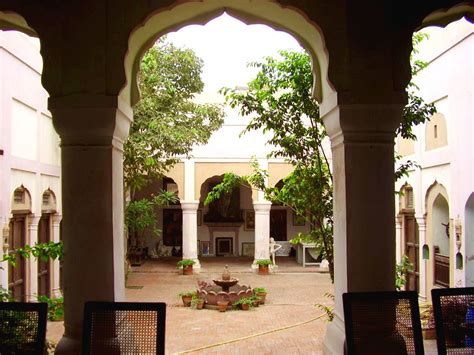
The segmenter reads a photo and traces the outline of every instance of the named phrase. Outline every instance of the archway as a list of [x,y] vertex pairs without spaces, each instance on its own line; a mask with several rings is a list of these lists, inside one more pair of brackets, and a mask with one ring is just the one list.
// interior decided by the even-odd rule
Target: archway
[[207,196],[214,186],[223,181],[224,175],[215,175],[205,180],[200,187],[200,194],[199,203],[201,214],[202,220],[198,220],[198,238],[201,249],[200,251],[202,256],[210,255],[219,256],[253,256],[255,241],[255,212],[253,208],[253,202],[252,189],[247,185],[235,186],[231,192],[223,195],[217,200],[207,205],[203,204]]
[[450,281],[450,266],[450,251],[449,240],[450,236],[449,213],[449,206],[446,198],[439,194],[438,194],[434,201],[432,208],[432,237],[434,260],[434,284],[446,287],[449,287]]
[[448,287],[451,279],[450,274],[450,238],[449,207],[447,191],[443,185],[435,181],[427,191],[425,200],[426,220],[426,243],[428,247],[427,254],[429,255],[426,273],[426,291],[428,299],[430,299],[430,293],[432,288],[436,285],[443,287]]
[[[14,190],[13,195],[11,208],[12,218],[10,219],[9,230],[9,235],[8,246],[10,251],[14,252],[26,245],[28,241],[28,216],[31,212],[32,208],[31,200],[31,196],[28,190],[22,185]],[[15,267],[9,266],[8,288],[13,299],[17,301],[26,301],[28,289],[27,276],[27,264],[26,259],[17,254],[15,261]]]
[[469,198],[466,204],[465,209],[465,225],[463,233],[464,237],[465,249],[465,277],[466,287],[474,287],[474,193],[472,193]]
[[204,24],[225,12],[247,24],[265,24],[292,34],[303,46],[311,56],[315,81],[313,87],[313,91],[316,98],[320,102],[334,91],[328,79],[328,73],[329,59],[321,30],[313,23],[309,21],[301,13],[272,1],[261,1],[257,3],[249,0],[242,1],[238,0],[226,0],[218,2],[211,0],[196,2],[187,2],[179,3],[164,10],[150,14],[143,23],[137,26],[129,38],[128,51],[125,60],[125,70],[127,77],[126,85],[121,92],[122,97],[133,106],[138,102],[139,96],[136,80],[141,58],[144,52],[162,35],[189,24]]

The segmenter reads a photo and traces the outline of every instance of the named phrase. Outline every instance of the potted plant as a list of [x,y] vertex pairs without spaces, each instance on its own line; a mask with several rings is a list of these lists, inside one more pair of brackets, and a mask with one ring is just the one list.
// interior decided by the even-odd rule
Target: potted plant
[[260,298],[259,303],[263,305],[265,302],[266,296],[268,292],[267,291],[264,287],[257,287],[253,288],[253,294]]
[[269,273],[269,265],[273,264],[271,263],[273,262],[269,259],[260,259],[262,260],[257,260],[256,262],[257,266],[258,264],[259,274],[268,275]]
[[203,309],[204,303],[205,300],[202,298],[198,296],[200,295],[194,294],[192,297],[190,307],[199,310]]
[[186,307],[190,307],[193,297],[197,296],[197,292],[195,291],[184,291],[186,292],[182,292],[177,296],[181,297],[184,306]]
[[254,300],[253,301],[252,297],[243,297],[241,298],[232,304],[234,305],[232,306],[239,307],[243,310],[248,310],[253,306]]
[[227,309],[229,302],[228,300],[221,300],[217,301],[217,303],[219,312],[225,312]]
[[250,297],[249,297],[252,302],[252,306],[254,307],[258,307],[260,304],[260,297],[259,297],[255,295],[254,295]]
[[195,264],[195,260],[189,259],[183,259],[179,261],[178,260],[177,266],[183,270],[183,275],[192,275],[193,273],[193,265]]

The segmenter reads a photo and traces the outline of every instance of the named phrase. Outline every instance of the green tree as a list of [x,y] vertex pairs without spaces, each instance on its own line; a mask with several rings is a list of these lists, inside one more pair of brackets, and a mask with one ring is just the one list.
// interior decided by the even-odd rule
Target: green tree
[[222,126],[223,120],[223,111],[219,105],[199,104],[193,101],[195,95],[201,93],[204,87],[201,77],[203,62],[191,49],[179,48],[168,42],[162,37],[145,54],[142,60],[139,76],[139,86],[141,94],[141,99],[134,109],[134,119],[131,126],[129,136],[124,145],[124,180],[126,187],[130,189],[132,197],[135,191],[141,188],[154,179],[162,177],[180,158],[188,156],[195,145],[207,143],[212,133]]
[[[291,208],[293,212],[305,218],[311,227],[309,233],[300,233],[293,241],[315,243],[322,257],[328,260],[331,278],[334,278],[333,249],[333,180],[329,164],[322,144],[328,139],[322,120],[319,115],[319,106],[312,96],[312,85],[313,81],[310,58],[305,52],[279,51],[280,58],[267,57],[261,62],[250,63],[250,66],[258,68],[259,72],[249,84],[247,91],[225,88],[221,90],[231,107],[238,107],[242,116],[252,117],[243,133],[259,129],[273,134],[268,142],[276,147],[271,156],[286,158],[294,167],[294,171],[284,180],[281,188],[264,186],[266,173],[254,163],[254,174],[250,176],[238,177],[231,174],[225,174],[223,183],[215,187],[208,196],[206,203],[219,198],[221,194],[229,191],[231,186],[237,182],[251,185],[264,191],[269,200],[282,203]],[[407,139],[416,139],[411,129],[415,125],[426,122],[436,110],[433,104],[425,104],[416,93],[416,86],[411,82],[408,88],[409,103],[404,110],[401,124],[396,133]],[[410,161],[401,165],[395,175],[396,179],[406,174],[416,163]],[[421,61],[412,61],[413,75],[427,65]],[[423,35],[414,35],[414,47],[423,39]]]

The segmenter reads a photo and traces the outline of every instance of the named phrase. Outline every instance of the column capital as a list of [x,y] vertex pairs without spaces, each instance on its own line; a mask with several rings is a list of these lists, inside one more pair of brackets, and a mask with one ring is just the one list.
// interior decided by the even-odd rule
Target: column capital
[[133,113],[131,107],[117,96],[81,94],[75,94],[59,97],[50,97],[48,101],[48,107],[53,115],[53,123],[61,138],[61,147],[84,145],[85,146],[110,146],[113,141],[117,141],[121,145],[128,136],[129,128],[133,118]]
[[373,104],[338,104],[332,107],[325,107],[325,112],[321,116],[333,147],[342,143],[349,144],[368,144],[373,145],[384,144],[394,144],[395,132],[401,121],[402,113],[405,103],[401,103]]
[[188,212],[195,212],[198,210],[199,206],[199,201],[183,201],[179,204],[181,204],[181,208],[183,212],[183,213]]
[[256,213],[262,213],[269,212],[271,208],[272,204],[271,202],[267,201],[256,201],[258,202],[253,202],[253,206]]
[[419,230],[426,230],[426,219],[424,215],[416,215],[415,217],[418,224]]
[[60,214],[53,214],[52,217],[52,221],[54,226],[55,224],[59,225],[62,219],[62,215]]
[[37,228],[41,217],[33,214],[28,217],[28,228]]

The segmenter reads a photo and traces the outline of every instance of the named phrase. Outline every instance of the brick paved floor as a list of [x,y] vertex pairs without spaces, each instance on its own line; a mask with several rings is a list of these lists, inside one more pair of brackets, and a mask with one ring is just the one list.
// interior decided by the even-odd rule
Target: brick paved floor
[[[166,349],[169,354],[184,352],[195,354],[318,354],[322,352],[322,346],[326,325],[324,319],[312,320],[324,313],[315,307],[315,303],[333,304],[324,294],[333,290],[328,273],[316,273],[317,267],[304,268],[286,259],[277,260],[278,272],[267,276],[263,276],[253,273],[250,267],[252,259],[244,258],[203,258],[201,273],[190,276],[179,275],[174,267],[176,261],[167,259],[164,263],[154,261],[137,268],[129,275],[128,286],[145,286],[141,289],[127,289],[127,299],[133,301],[165,301],[169,306],[167,310],[167,340]],[[232,277],[238,278],[240,284],[265,287],[269,292],[266,305],[247,311],[230,311],[223,313],[213,310],[205,310],[199,311],[183,307],[181,300],[176,296],[180,291],[196,289],[197,280],[211,280],[220,276],[223,270],[224,264],[228,264]],[[279,329],[299,324],[306,321],[311,321],[292,328],[281,330]]]
[[[167,303],[166,353],[207,354],[321,354],[323,341],[327,324],[324,317],[317,319],[323,312],[314,305],[319,303],[331,306],[333,302],[323,294],[334,291],[328,273],[320,273],[315,266],[303,268],[291,259],[285,258],[277,258],[278,272],[267,276],[263,276],[253,273],[250,267],[251,258],[201,258],[202,268],[199,274],[188,276],[180,275],[175,266],[178,258],[166,258],[157,260],[149,260],[139,267],[133,267],[128,278],[126,293],[126,301],[163,301]],[[225,264],[228,264],[232,276],[240,279],[239,283],[255,287],[262,286],[269,290],[266,305],[247,311],[230,311],[223,313],[213,310],[195,310],[183,307],[178,295],[181,291],[197,289],[197,280],[210,281],[214,278],[219,277]],[[63,331],[62,322],[48,323],[48,339],[59,340]],[[436,343],[432,341],[425,344],[426,354],[436,354]]]

